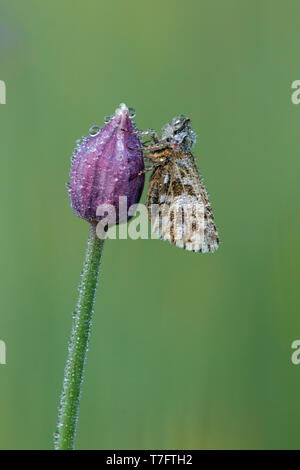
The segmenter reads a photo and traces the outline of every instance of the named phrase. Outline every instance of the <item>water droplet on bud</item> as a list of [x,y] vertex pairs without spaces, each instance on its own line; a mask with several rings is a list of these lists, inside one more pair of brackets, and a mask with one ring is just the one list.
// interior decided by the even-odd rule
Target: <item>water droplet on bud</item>
[[128,108],[129,113],[129,117],[132,119],[135,117],[136,113],[135,109],[131,107]]
[[91,136],[95,136],[99,133],[100,129],[100,126],[96,125],[92,125],[94,126],[90,127],[89,131],[89,135]]

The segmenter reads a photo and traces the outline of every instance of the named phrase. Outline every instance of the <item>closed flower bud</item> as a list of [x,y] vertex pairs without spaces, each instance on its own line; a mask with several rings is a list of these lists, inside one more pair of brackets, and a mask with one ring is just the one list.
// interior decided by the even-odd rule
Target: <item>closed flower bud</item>
[[[72,209],[77,216],[91,222],[102,220],[104,214],[98,209],[108,205],[113,207],[115,212],[115,224],[128,221],[127,212],[130,206],[139,202],[144,186],[144,174],[138,174],[144,170],[142,146],[129,110],[125,105],[121,104],[113,116],[111,116],[105,126],[101,128],[94,126],[90,129],[90,136],[81,138],[73,154],[69,190]],[[120,215],[119,200],[127,202],[126,210],[126,216]]]

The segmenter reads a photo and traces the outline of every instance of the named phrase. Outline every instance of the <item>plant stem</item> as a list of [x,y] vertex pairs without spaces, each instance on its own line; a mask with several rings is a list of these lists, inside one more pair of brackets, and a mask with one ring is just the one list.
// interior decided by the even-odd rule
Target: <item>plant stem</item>
[[68,349],[68,357],[64,374],[63,389],[60,402],[57,431],[55,434],[55,450],[69,450],[74,448],[80,401],[81,390],[91,328],[93,312],[103,248],[104,240],[99,239],[96,234],[96,224],[91,224],[90,229],[90,233],[79,289],[79,296],[77,305],[73,320],[72,331]]

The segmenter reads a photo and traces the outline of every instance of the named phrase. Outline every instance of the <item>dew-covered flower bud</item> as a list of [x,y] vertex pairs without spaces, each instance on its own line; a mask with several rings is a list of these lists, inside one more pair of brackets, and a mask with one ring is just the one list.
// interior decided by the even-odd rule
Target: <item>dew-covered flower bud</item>
[[[110,118],[106,119],[107,123],[104,127],[92,126],[88,136],[77,141],[77,146],[73,153],[70,177],[69,191],[72,209],[77,216],[91,222],[102,220],[104,214],[98,208],[109,206],[114,208],[116,224],[128,221],[127,212],[130,206],[139,202],[144,186],[144,174],[138,174],[144,170],[142,146],[136,131],[135,123],[132,121],[133,113],[123,103]],[[126,201],[126,215],[121,214],[119,206],[119,200]]]

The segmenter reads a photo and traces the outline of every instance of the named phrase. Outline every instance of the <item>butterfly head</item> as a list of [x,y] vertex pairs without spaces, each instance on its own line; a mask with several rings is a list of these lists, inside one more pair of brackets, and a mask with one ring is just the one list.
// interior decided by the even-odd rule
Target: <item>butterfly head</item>
[[191,125],[190,119],[185,116],[186,115],[181,114],[180,116],[174,117],[171,124],[166,124],[163,128],[162,139],[169,141],[171,146],[174,148],[178,148],[182,150],[189,151],[196,141],[196,133],[192,130]]

